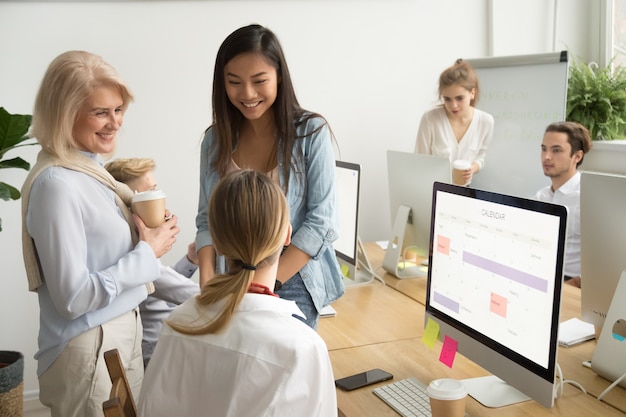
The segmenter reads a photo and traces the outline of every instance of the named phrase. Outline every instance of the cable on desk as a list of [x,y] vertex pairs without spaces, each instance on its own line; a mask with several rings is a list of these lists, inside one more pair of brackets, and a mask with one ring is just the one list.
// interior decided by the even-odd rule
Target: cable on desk
[[375,272],[377,271],[384,268],[382,266],[378,266],[375,271],[370,271],[376,279],[380,281],[383,285],[386,285],[386,283],[382,277]]
[[554,398],[557,399],[562,395],[565,384],[569,384],[574,386],[581,390],[583,393],[587,394],[586,389],[579,383],[573,380],[565,380],[563,377],[562,371],[560,366],[557,362],[556,367],[556,374],[560,381],[555,385],[554,392]]
[[623,374],[610,385],[597,397],[597,400],[601,401],[604,396],[612,389],[617,385],[625,378],[626,378],[626,372]]

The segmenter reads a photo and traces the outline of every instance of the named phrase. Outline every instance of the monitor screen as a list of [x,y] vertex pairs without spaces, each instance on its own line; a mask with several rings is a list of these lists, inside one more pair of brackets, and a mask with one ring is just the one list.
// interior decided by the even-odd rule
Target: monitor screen
[[376,278],[360,242],[358,232],[360,186],[361,168],[359,164],[342,161],[336,161],[336,185],[339,229],[338,238],[333,244],[337,260],[340,265],[346,287],[356,285],[367,284]]
[[626,212],[626,176],[622,175],[594,172],[581,171],[580,197],[581,257],[581,291],[582,319],[596,325],[598,333],[602,327],[621,274],[626,268],[626,222],[624,217]]
[[341,161],[336,161],[336,186],[338,201],[339,237],[333,244],[337,257],[356,266],[357,252],[358,228],[359,199],[360,179],[360,165]]
[[427,260],[430,230],[432,189],[434,182],[451,182],[451,166],[448,157],[423,154],[419,154],[388,150],[387,155],[389,197],[392,222],[392,229],[383,264],[384,269],[399,278],[425,277],[428,268],[424,265],[412,262],[418,257]]
[[[553,389],[558,341],[558,331],[567,209],[562,206],[437,182],[433,188],[432,228],[430,235],[430,262],[428,274],[426,310],[428,316],[440,324],[440,336],[447,336],[458,341],[458,351],[527,396],[548,407],[553,405]],[[468,392],[478,400],[489,406],[490,399],[480,399],[480,392],[474,392],[468,380]]]

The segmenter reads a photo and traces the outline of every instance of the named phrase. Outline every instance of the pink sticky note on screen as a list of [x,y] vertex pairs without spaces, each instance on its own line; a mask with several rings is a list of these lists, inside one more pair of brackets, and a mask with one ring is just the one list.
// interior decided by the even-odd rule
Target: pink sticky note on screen
[[507,299],[504,297],[495,293],[491,293],[490,306],[490,311],[501,316],[505,318],[507,317]]
[[458,342],[446,335],[444,338],[442,349],[440,354],[439,361],[441,362],[450,368],[452,367],[457,350],[458,346]]
[[437,242],[436,247],[438,252],[443,254],[445,255],[449,255],[450,249],[450,238],[441,235],[437,235]]

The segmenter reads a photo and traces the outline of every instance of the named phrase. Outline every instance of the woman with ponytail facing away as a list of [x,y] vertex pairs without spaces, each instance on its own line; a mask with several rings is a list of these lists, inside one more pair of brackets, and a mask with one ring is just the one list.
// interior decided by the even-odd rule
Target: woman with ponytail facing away
[[290,243],[291,229],[287,202],[280,187],[265,174],[254,170],[239,170],[228,173],[217,183],[209,202],[208,214],[214,249],[226,259],[226,273],[215,276],[202,286],[201,294],[176,308],[164,327],[146,374],[138,403],[140,415],[154,417],[180,415],[197,415],[226,417],[265,416],[337,416],[337,409],[334,379],[326,345],[316,332],[293,315],[300,312],[294,301],[283,300],[273,293],[281,250]]

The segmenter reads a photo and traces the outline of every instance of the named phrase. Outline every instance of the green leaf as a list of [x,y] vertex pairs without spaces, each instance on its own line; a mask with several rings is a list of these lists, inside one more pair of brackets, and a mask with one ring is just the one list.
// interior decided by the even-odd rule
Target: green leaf
[[19,157],[17,157],[12,159],[6,160],[0,160],[0,169],[5,168],[21,168],[27,170],[31,169],[30,168],[30,163]]
[[3,182],[0,182],[0,197],[1,199],[6,201],[11,200],[15,200],[19,199],[21,195],[19,190],[12,186]]
[[0,107],[0,149],[4,150],[9,149],[26,140],[30,139],[27,135],[29,129],[32,121],[32,115],[9,114],[3,107]]

